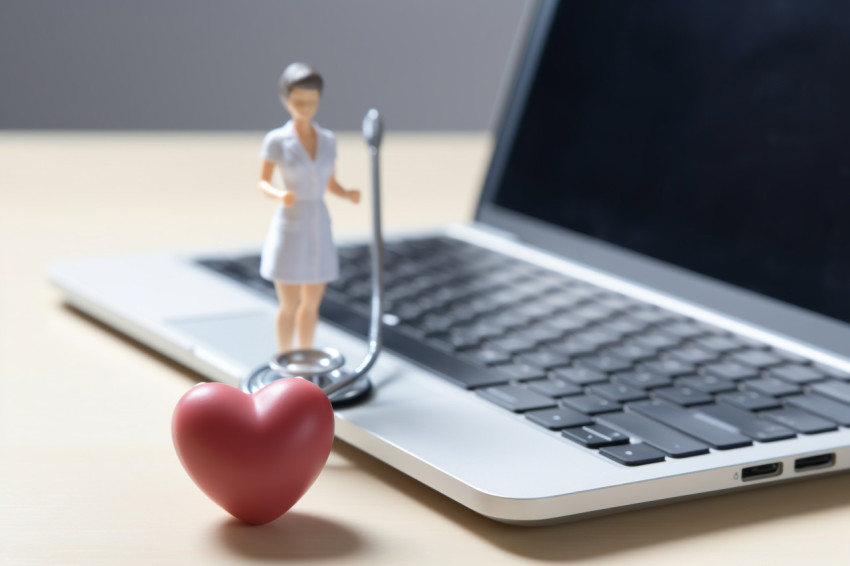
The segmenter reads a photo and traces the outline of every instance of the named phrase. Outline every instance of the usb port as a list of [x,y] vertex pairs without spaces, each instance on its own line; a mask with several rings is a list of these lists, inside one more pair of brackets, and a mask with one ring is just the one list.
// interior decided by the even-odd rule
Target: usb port
[[799,472],[830,467],[835,464],[835,453],[828,453],[797,459],[795,462],[794,468],[795,472]]
[[782,463],[777,462],[748,467],[743,469],[741,475],[742,481],[749,481],[763,479],[780,475],[782,472]]

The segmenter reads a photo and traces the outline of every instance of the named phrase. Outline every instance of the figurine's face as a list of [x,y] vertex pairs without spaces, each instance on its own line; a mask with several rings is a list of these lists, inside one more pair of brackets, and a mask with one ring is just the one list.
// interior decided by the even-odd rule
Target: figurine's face
[[320,91],[316,89],[311,89],[295,88],[290,93],[288,98],[284,101],[284,105],[294,120],[311,120],[315,115],[319,106],[320,96]]

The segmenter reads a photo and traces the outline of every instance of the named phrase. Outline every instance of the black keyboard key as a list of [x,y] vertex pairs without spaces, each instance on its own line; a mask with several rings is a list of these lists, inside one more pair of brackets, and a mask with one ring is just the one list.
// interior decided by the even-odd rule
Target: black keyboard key
[[367,281],[357,281],[353,282],[345,288],[345,292],[349,300],[364,302],[368,301],[370,299],[372,290],[371,283]]
[[521,295],[517,289],[509,288],[503,288],[500,290],[494,291],[487,294],[487,298],[500,309],[508,309],[504,312],[519,312],[527,317],[534,318],[527,308],[534,303],[524,303]]
[[535,341],[521,336],[510,335],[505,337],[489,341],[488,344],[493,347],[515,355],[533,351],[537,345]]
[[511,364],[509,365],[504,365],[493,368],[492,372],[500,374],[510,380],[530,380],[546,378],[546,371],[538,367],[525,364]]
[[249,255],[233,259],[233,263],[243,269],[247,273],[254,275],[259,274],[260,262],[260,257],[256,255]]
[[693,456],[709,452],[709,447],[705,444],[656,421],[635,413],[614,413],[600,416],[597,420],[604,424],[620,430],[628,435],[637,437],[654,447],[673,457],[678,458]]
[[691,387],[681,386],[675,386],[673,387],[657,389],[653,391],[653,395],[658,398],[681,406],[691,406],[713,402],[713,397],[709,394]]
[[582,357],[577,360],[577,365],[590,368],[605,373],[610,373],[624,371],[632,368],[632,363],[615,356],[600,353],[600,354]]
[[513,357],[508,353],[494,348],[485,347],[465,352],[462,357],[474,364],[486,367],[510,363]]
[[665,356],[678,361],[690,364],[699,365],[714,361],[719,357],[718,353],[692,346],[687,346],[672,349],[666,352]]
[[696,413],[704,415],[730,425],[735,428],[741,433],[759,442],[769,442],[793,438],[797,435],[793,430],[775,422],[760,417],[753,413],[727,405],[707,405],[695,408]]
[[560,399],[562,406],[566,406],[573,409],[586,414],[592,415],[621,410],[621,405],[615,402],[593,395],[580,395],[576,396],[571,396]]
[[647,390],[662,387],[666,387],[672,385],[672,379],[666,376],[659,375],[648,371],[638,370],[634,371],[614,374],[613,377],[614,381],[630,386]]
[[792,365],[785,365],[778,367],[771,368],[768,373],[769,376],[787,381],[792,383],[801,384],[805,384],[827,379],[825,374],[810,366],[794,364]]
[[569,336],[561,340],[547,344],[541,348],[554,352],[572,357],[591,354],[596,351],[597,347],[595,344],[585,341],[575,335]]
[[550,351],[537,351],[521,355],[519,361],[526,364],[542,368],[548,370],[569,365],[571,358],[565,355]]
[[388,309],[387,315],[396,317],[400,321],[405,322],[409,322],[419,318],[427,314],[427,310],[417,303],[405,301],[406,302],[399,303]]
[[811,414],[811,413],[795,408],[784,408],[761,412],[763,417],[779,423],[803,434],[814,434],[837,430],[837,425],[832,422]]
[[664,461],[665,457],[664,453],[644,443],[632,444],[604,447],[600,451],[601,454],[621,464],[629,466],[635,466],[642,465]]
[[403,323],[398,320],[393,318],[393,315],[389,314],[385,314],[383,320],[385,327],[390,326],[405,334],[420,340],[425,340],[426,335],[424,331],[417,325],[407,323]]
[[680,315],[661,309],[645,305],[637,309],[630,311],[629,315],[648,324],[658,324],[671,321],[680,320],[684,318]]
[[529,388],[541,394],[554,398],[581,394],[583,390],[580,386],[566,380],[554,378],[548,379],[540,379],[526,382]]
[[603,354],[616,356],[618,358],[634,363],[650,359],[656,356],[658,350],[644,347],[636,343],[625,343],[610,348],[602,352]]
[[417,326],[423,334],[430,334],[446,332],[458,323],[454,318],[443,314],[429,314],[423,318]]
[[840,370],[831,366],[820,364],[815,364],[815,367],[829,376],[836,379],[843,380],[850,380],[850,372]]
[[719,363],[703,366],[702,371],[707,374],[716,376],[725,379],[736,381],[747,379],[755,378],[759,376],[759,371],[751,366],[734,362],[727,361]]
[[633,342],[639,345],[657,350],[668,349],[676,346],[682,342],[682,339],[658,332],[650,332],[645,334],[636,336],[632,339]]
[[[588,326],[587,321],[577,317],[566,314],[563,314],[546,320],[546,323],[551,326],[564,333],[578,331]],[[544,300],[548,300],[549,297],[545,297]]]
[[539,344],[561,340],[564,332],[557,328],[541,323],[537,323],[520,331],[523,337],[536,343]]
[[850,384],[842,381],[836,381],[832,380],[814,384],[810,387],[811,391],[841,402],[850,405]]
[[573,280],[573,285],[570,287],[569,292],[587,299],[599,296],[606,294],[603,290],[590,284]]
[[801,409],[809,412],[844,426],[850,426],[850,406],[838,402],[818,395],[801,395],[784,398],[784,400],[787,406]]
[[568,428],[562,431],[563,436],[588,448],[597,448],[628,443],[628,437],[619,431],[614,430],[598,424],[575,428]]
[[685,321],[669,324],[659,327],[659,331],[665,334],[681,339],[690,339],[707,334],[708,332],[706,327],[697,323]]
[[476,390],[477,394],[484,398],[509,410],[516,412],[523,412],[531,410],[550,408],[554,408],[557,404],[553,399],[542,395],[531,390],[514,385],[506,385],[502,386],[488,387]]
[[[573,308],[586,300],[584,298],[571,293],[561,288],[560,290],[542,295],[539,299],[550,307],[553,313],[562,313],[567,310]],[[587,323],[584,321],[580,321],[581,326]]]
[[457,324],[458,326],[469,323],[479,315],[464,302],[459,302],[451,305],[450,306],[447,311],[442,311],[443,314],[451,316],[457,320]]
[[752,338],[745,336],[739,335],[735,335],[735,339],[741,342],[746,348],[758,350],[765,350],[770,349],[768,345],[762,342]]
[[582,331],[574,335],[575,339],[598,348],[614,344],[620,340],[620,335],[617,333],[597,327]]
[[[640,302],[623,295],[615,294],[611,294],[595,298],[596,302],[615,311],[624,311],[642,306]],[[641,322],[642,326],[645,327],[645,323]]]
[[535,423],[545,427],[551,430],[560,430],[566,428],[579,427],[593,423],[593,419],[590,417],[572,409],[564,407],[525,412],[525,417]]
[[714,351],[720,354],[727,353],[742,349],[746,346],[734,337],[728,336],[717,335],[700,338],[695,341],[695,344],[701,348]]
[[798,364],[806,364],[810,361],[807,358],[798,354],[791,352],[785,350],[773,349],[773,352],[777,355],[781,357],[786,361]]
[[587,321],[596,322],[603,320],[612,316],[615,311],[597,303],[590,304],[578,307],[570,311],[571,314]]
[[[492,313],[503,306],[486,295],[480,295],[465,301],[464,304],[467,308],[471,309],[475,316],[483,316]],[[529,320],[529,317],[524,317],[522,321],[518,324],[523,324]]]
[[525,316],[532,320],[537,320],[551,315],[553,311],[551,305],[541,301],[533,300],[528,302],[518,304],[511,307],[511,311]]
[[619,403],[623,403],[645,399],[649,396],[645,390],[632,387],[627,385],[615,383],[606,383],[591,386],[587,388],[587,392],[610,400]]
[[584,428],[592,431],[599,435],[611,439],[611,445],[620,444],[625,444],[629,442],[629,438],[625,434],[618,430],[606,426],[598,422],[591,425],[586,425]]
[[719,393],[728,392],[737,390],[736,383],[711,375],[697,375],[680,378],[675,382],[678,386],[693,388],[712,395]]
[[247,267],[238,259],[205,259],[199,261],[199,264],[204,266],[230,278],[243,282],[255,278],[258,271]]
[[448,352],[454,352],[472,349],[476,347],[482,342],[482,338],[476,334],[459,330],[453,330],[447,333],[436,334],[428,337],[428,343],[433,346],[441,350]]
[[748,411],[760,411],[780,407],[781,403],[775,398],[761,394],[755,391],[739,391],[739,392],[723,394],[717,396],[718,402],[726,403]]
[[801,392],[800,386],[776,378],[766,377],[764,378],[746,381],[742,384],[744,389],[754,391],[767,396],[779,397],[796,394]]
[[[387,349],[407,358],[428,368],[449,381],[468,389],[505,383],[516,378],[508,372],[502,372],[503,368],[512,366],[497,366],[493,368],[482,368],[461,360],[453,354],[430,347],[427,341],[423,341],[391,327],[384,327],[384,343]],[[367,310],[359,311],[352,310],[348,302],[336,300],[328,295],[322,302],[320,313],[323,319],[365,338],[369,327],[369,314]],[[539,378],[545,377],[544,373],[535,369]]]
[[748,437],[716,426],[704,420],[700,420],[693,412],[659,401],[646,401],[630,404],[629,409],[694,437],[712,447],[720,449],[731,449],[751,445],[752,441]]
[[729,354],[729,360],[751,366],[755,368],[762,369],[784,363],[783,359],[770,351],[749,349]]
[[600,326],[607,329],[618,333],[622,335],[627,335],[641,332],[647,328],[648,324],[632,317],[626,316],[620,316],[601,323]]
[[694,365],[670,359],[663,359],[643,363],[641,367],[646,370],[667,377],[678,377],[694,373],[697,369]]
[[552,373],[552,377],[569,381],[577,385],[583,386],[598,383],[607,382],[608,378],[606,374],[584,367],[568,367],[557,369]]
[[490,325],[485,322],[477,322],[458,327],[450,332],[454,332],[466,334],[480,343],[485,340],[490,340],[504,335],[504,331],[502,328],[495,325]]
[[532,321],[532,317],[521,313],[509,310],[491,314],[479,319],[486,323],[506,329],[518,329],[527,325]]

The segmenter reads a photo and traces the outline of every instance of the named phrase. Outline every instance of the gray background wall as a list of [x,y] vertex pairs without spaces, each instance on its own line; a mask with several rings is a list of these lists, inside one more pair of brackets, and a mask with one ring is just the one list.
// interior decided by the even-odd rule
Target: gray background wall
[[326,87],[318,122],[333,129],[356,129],[366,108],[377,106],[395,130],[482,130],[491,126],[505,80],[532,8],[531,0],[148,0],[4,0],[0,6],[0,129],[176,129],[241,130],[268,129],[286,118],[275,91],[278,77],[286,63],[300,59],[312,64],[325,75]]

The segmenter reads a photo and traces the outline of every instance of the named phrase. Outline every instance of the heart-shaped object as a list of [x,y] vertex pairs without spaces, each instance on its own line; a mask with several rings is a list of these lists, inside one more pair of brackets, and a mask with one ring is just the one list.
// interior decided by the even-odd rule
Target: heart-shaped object
[[172,421],[172,435],[175,447],[182,464],[195,483],[215,502],[235,517],[251,524],[264,524],[282,515],[298,501],[318,477],[330,453],[334,435],[334,419],[331,404],[324,392],[313,383],[301,379],[289,378],[276,381],[253,394],[247,394],[233,387],[219,383],[201,383],[190,390],[177,402]]

